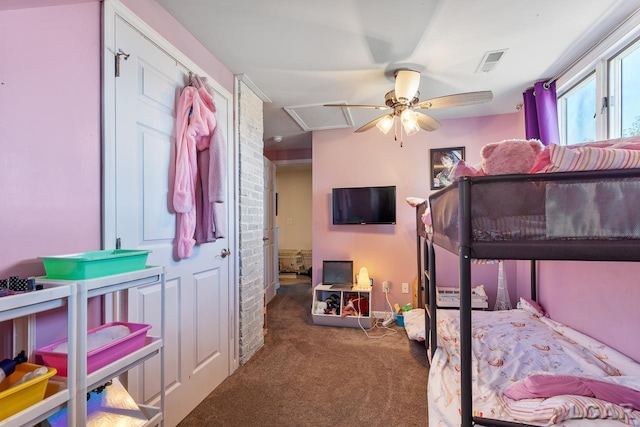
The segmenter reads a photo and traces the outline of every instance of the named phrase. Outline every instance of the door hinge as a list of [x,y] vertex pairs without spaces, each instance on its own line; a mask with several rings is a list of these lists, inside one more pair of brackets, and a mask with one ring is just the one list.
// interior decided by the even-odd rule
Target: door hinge
[[117,237],[119,238],[116,238],[115,249],[121,249],[121,238]]
[[128,60],[130,54],[125,53],[122,49],[118,49],[118,51],[115,55],[115,77],[119,77],[120,75],[120,58],[124,56],[124,60]]

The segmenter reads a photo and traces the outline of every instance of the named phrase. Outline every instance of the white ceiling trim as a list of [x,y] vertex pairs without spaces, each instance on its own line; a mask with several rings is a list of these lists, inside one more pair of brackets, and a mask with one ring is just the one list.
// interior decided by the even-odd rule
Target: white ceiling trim
[[250,88],[263,102],[267,103],[271,103],[272,101],[245,73],[236,75],[237,80],[242,82]]

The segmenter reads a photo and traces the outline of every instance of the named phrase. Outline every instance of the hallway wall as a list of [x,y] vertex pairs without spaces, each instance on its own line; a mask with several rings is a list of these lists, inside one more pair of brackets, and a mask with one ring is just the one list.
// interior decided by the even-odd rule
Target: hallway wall
[[278,204],[276,219],[278,230],[279,249],[312,250],[311,232],[312,220],[312,181],[311,164],[302,166],[277,166],[276,171],[276,188]]

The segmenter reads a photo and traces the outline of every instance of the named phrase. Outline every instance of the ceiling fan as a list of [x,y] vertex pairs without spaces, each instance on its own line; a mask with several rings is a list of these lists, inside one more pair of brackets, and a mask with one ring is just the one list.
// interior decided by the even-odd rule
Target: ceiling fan
[[375,119],[358,128],[355,132],[363,132],[377,126],[386,135],[395,124],[396,130],[395,140],[398,141],[398,126],[400,130],[400,142],[402,147],[402,130],[408,136],[415,134],[421,129],[428,131],[433,131],[441,127],[441,123],[432,117],[417,110],[423,110],[471,105],[489,102],[493,97],[492,91],[483,91],[454,94],[420,101],[419,96],[420,72],[408,69],[400,69],[395,71],[395,89],[385,94],[385,105],[341,104],[323,104],[330,107],[366,108],[380,110],[394,110],[389,113]]

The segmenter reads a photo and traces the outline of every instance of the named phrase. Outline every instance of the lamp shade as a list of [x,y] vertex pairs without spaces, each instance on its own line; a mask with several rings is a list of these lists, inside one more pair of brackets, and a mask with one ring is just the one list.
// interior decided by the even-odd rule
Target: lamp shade
[[413,99],[419,87],[420,79],[420,73],[412,70],[400,70],[396,73],[395,82],[395,95],[397,100],[402,103],[407,103]]
[[359,272],[358,277],[357,283],[355,288],[358,289],[364,289],[362,290],[370,289],[371,286],[368,271],[366,267],[362,267]]
[[394,116],[391,114],[384,116],[377,122],[376,126],[379,130],[385,134],[389,132],[392,127],[394,123]]
[[409,109],[405,109],[401,114],[401,121],[404,129],[407,136],[411,136],[417,133],[420,129],[418,124],[418,120],[417,113]]

